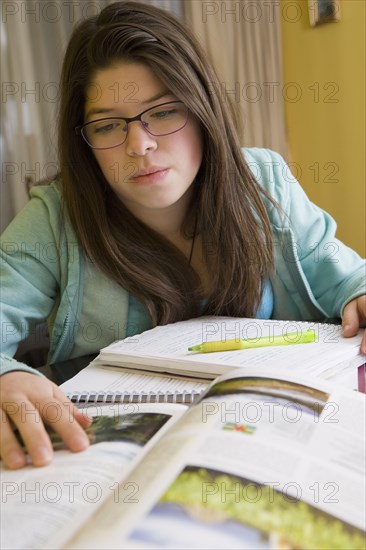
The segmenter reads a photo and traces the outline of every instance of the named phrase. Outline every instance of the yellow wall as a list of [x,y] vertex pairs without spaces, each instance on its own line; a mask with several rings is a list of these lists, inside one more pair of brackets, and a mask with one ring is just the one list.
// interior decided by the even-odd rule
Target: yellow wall
[[281,0],[284,67],[286,121],[291,160],[295,163],[293,173],[298,172],[299,179],[311,200],[332,214],[338,222],[338,237],[362,255],[366,253],[365,194],[365,23],[366,0],[340,0],[341,21],[310,28],[307,0]]

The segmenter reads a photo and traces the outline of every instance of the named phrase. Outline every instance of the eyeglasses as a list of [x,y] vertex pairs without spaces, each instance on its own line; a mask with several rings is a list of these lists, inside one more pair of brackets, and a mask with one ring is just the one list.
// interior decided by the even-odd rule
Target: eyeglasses
[[123,117],[115,117],[99,119],[76,127],[75,130],[77,134],[81,134],[88,145],[94,149],[106,149],[116,147],[124,143],[127,137],[129,123],[139,121],[147,132],[154,136],[163,136],[172,134],[184,128],[188,120],[188,108],[180,101],[170,101],[148,109],[136,116],[131,118]]

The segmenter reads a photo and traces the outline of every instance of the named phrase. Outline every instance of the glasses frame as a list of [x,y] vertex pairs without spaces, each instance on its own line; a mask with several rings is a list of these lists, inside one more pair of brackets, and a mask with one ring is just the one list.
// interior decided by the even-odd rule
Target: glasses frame
[[[185,106],[187,113],[186,120],[183,126],[178,129],[171,132],[166,133],[162,134],[155,134],[148,129],[144,122],[141,118],[144,114],[151,110],[167,105],[178,103],[184,104],[184,102],[178,100],[176,101],[171,101],[156,105],[145,110],[139,114],[134,117],[108,117],[95,120],[76,126],[75,129],[76,134],[81,135],[85,141],[92,149],[101,150],[109,149],[117,147],[121,145],[126,141],[128,133],[128,125],[132,122],[139,121],[144,129],[151,135],[155,137],[159,137],[173,134],[183,129],[186,125],[188,121],[189,115],[189,109]],[[95,147],[91,145],[84,134],[84,129],[90,125],[98,122],[102,122],[106,120],[122,120],[126,122],[126,127],[124,139],[119,144],[108,147]]]

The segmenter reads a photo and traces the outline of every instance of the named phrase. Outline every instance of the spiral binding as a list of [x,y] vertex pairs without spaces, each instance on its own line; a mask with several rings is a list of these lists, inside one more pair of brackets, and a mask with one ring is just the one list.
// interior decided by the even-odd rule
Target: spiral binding
[[93,403],[98,404],[105,403],[128,404],[135,403],[139,404],[168,403],[191,405],[197,402],[204,390],[199,391],[168,392],[117,392],[92,391],[88,392],[76,392],[68,393],[67,396],[72,402],[78,404]]

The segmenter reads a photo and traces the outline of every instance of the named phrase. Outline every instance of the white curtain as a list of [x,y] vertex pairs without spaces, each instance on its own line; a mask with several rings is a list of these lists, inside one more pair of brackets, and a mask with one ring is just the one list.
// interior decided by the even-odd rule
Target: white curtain
[[207,54],[213,62],[221,82],[221,95],[223,99],[230,97],[236,106],[242,129],[240,133],[242,145],[266,147],[276,150],[287,158],[287,147],[285,125],[284,105],[282,93],[283,89],[281,40],[281,29],[280,25],[281,9],[279,0],[224,0],[220,1],[186,0],[184,3],[185,15]]
[[[115,0],[12,0],[2,2],[1,33],[2,99],[1,103],[0,160],[2,169],[1,186],[1,231],[5,228],[14,216],[28,201],[28,185],[53,176],[57,171],[57,112],[59,93],[59,80],[63,56],[73,27],[79,19],[94,15]],[[172,11],[179,16],[182,12],[180,0],[150,0],[150,3]]]

